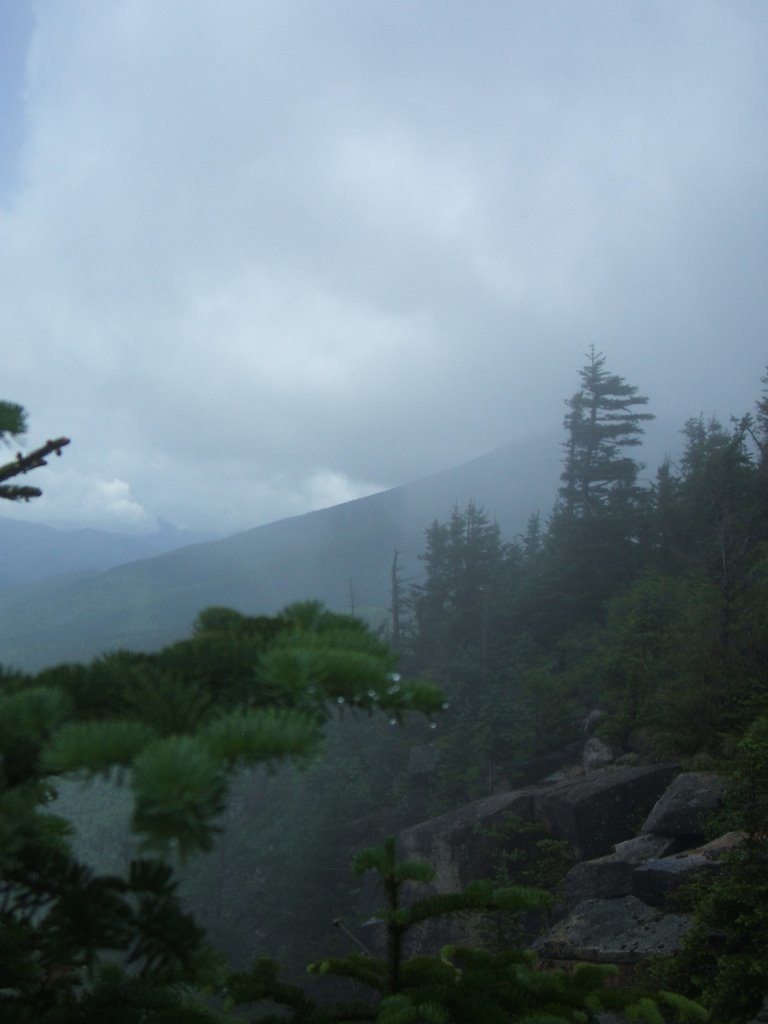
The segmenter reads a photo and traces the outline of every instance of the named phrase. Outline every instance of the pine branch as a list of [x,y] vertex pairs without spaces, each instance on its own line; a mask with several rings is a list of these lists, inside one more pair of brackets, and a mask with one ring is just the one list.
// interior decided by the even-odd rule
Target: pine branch
[[0,498],[13,501],[28,501],[32,498],[41,496],[42,492],[39,488],[28,486],[10,486],[0,485]]
[[[55,440],[49,440],[42,446],[26,455],[18,453],[15,460],[0,467],[0,482],[11,479],[16,476],[47,465],[46,457],[54,453],[60,457],[62,448],[71,442],[68,438],[62,437]],[[28,486],[12,486],[0,486],[0,498],[13,501],[28,501],[32,498],[39,497],[42,493],[39,488]]]
[[16,459],[12,462],[0,467],[0,482],[9,479],[15,476],[46,465],[46,457],[54,453],[60,457],[62,448],[70,443],[69,439],[64,437],[54,440],[48,440],[44,445],[25,456],[17,452]]
[[307,968],[307,973],[320,975],[331,974],[338,977],[345,977],[364,984],[377,991],[383,993],[387,991],[387,977],[386,966],[382,961],[377,960],[354,953],[346,957],[330,957],[311,963]]

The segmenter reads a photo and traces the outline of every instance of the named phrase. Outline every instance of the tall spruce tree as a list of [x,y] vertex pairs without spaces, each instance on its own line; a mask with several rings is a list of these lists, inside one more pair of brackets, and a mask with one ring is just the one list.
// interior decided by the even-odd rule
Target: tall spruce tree
[[566,403],[569,410],[563,421],[569,436],[564,444],[565,455],[560,496],[563,508],[569,516],[588,517],[598,514],[616,503],[624,504],[636,496],[636,486],[639,464],[623,450],[640,445],[643,432],[643,422],[653,419],[653,414],[641,410],[648,404],[648,398],[639,394],[639,389],[606,369],[606,358],[592,347],[587,355],[587,362],[580,371],[581,387]]
[[545,554],[531,609],[533,630],[549,640],[579,623],[593,620],[617,587],[630,581],[643,562],[642,519],[647,493],[637,482],[641,465],[625,451],[641,444],[644,423],[654,416],[643,410],[649,400],[635,387],[607,369],[605,356],[591,348],[580,374],[581,387],[566,403],[564,456],[559,495],[546,537]]

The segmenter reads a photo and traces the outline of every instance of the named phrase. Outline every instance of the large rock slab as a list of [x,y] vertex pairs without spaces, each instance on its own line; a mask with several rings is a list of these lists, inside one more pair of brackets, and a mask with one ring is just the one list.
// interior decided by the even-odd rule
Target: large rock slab
[[719,869],[719,865],[700,854],[682,854],[665,858],[651,860],[635,869],[632,879],[632,893],[645,903],[657,907],[674,907],[674,897],[682,887],[704,873],[714,873]]
[[615,844],[634,835],[638,825],[647,815],[679,770],[677,766],[669,764],[632,767],[607,767],[573,779],[568,779],[541,791],[535,796],[534,811],[536,818],[547,825],[555,837],[569,841],[579,859],[589,860],[609,853]]
[[588,900],[579,904],[567,918],[557,924],[533,944],[534,948],[544,960],[569,960],[621,964],[637,963],[651,956],[668,955],[675,951],[691,925],[691,920],[687,915],[669,914],[647,906],[634,896],[626,896],[620,899],[604,900]]
[[[632,875],[632,894],[653,906],[675,909],[675,898],[680,888],[689,882],[707,876],[713,877],[724,869],[722,861],[723,856],[739,846],[744,840],[744,832],[729,832],[701,847],[686,850],[672,855],[649,859],[635,868]],[[663,838],[646,836],[658,840]]]
[[617,844],[613,853],[575,865],[564,879],[560,889],[559,900],[562,909],[570,910],[585,899],[611,899],[633,894],[633,876],[637,866],[646,861],[664,856],[676,847],[674,838],[646,835]]
[[460,891],[469,881],[492,876],[505,841],[491,834],[502,826],[507,815],[533,821],[534,790],[518,790],[490,796],[464,805],[457,809],[404,830],[399,836],[399,853],[400,857],[424,859],[435,868],[434,890],[442,893]]
[[706,817],[720,806],[725,790],[726,782],[723,776],[715,772],[689,772],[679,774],[653,808],[642,826],[641,832],[672,836],[697,837],[704,833]]
[[[506,826],[509,815],[533,822],[533,790],[518,790],[497,794],[469,803],[441,816],[426,820],[401,832],[398,837],[398,856],[402,859],[419,859],[427,861],[436,871],[430,886],[406,886],[402,896],[405,902],[434,893],[451,893],[461,891],[470,881],[491,877],[497,872],[503,850],[511,844]],[[410,931],[405,946],[406,956],[433,955],[445,944],[494,944],[497,940],[487,918],[480,914],[447,915],[422,922]],[[371,872],[372,888],[366,883],[366,902],[372,912],[383,904],[383,897]],[[382,928],[374,928],[365,941],[383,954],[384,933]],[[542,926],[537,915],[535,921],[526,917],[523,926],[532,934],[538,933]]]

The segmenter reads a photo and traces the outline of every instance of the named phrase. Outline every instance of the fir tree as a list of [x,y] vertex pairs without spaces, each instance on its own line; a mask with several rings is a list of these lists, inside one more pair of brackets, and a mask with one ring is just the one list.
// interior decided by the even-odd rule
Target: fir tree
[[494,608],[494,592],[501,581],[504,552],[498,524],[491,520],[485,511],[471,500],[463,510],[455,506],[447,523],[434,521],[426,532],[426,550],[421,558],[425,567],[425,581],[412,589],[412,602],[415,609],[417,631],[415,646],[418,657],[438,671],[442,680],[446,671],[449,676],[458,652],[471,648],[479,650],[484,672],[490,669],[492,634],[491,618]]
[[625,452],[641,443],[643,424],[654,416],[642,410],[649,400],[622,377],[607,370],[605,357],[592,348],[580,373],[581,387],[567,402],[562,483],[547,533],[539,577],[531,595],[536,632],[549,642],[581,622],[598,619],[607,598],[636,575],[646,554],[641,540],[648,495],[638,484],[639,464]]
[[592,347],[587,356],[587,362],[580,372],[581,387],[567,402],[569,411],[563,421],[568,435],[564,446],[565,454],[560,493],[562,507],[569,516],[588,517],[599,513],[613,504],[622,504],[636,496],[636,484],[639,467],[623,450],[640,445],[644,422],[654,418],[652,414],[641,411],[648,403],[647,397],[640,395],[637,387],[628,384],[622,377],[606,370],[606,357]]

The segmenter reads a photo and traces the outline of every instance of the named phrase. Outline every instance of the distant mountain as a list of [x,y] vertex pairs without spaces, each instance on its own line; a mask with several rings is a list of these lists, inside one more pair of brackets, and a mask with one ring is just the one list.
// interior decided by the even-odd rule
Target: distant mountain
[[453,506],[473,500],[498,521],[506,538],[523,529],[531,512],[550,512],[557,487],[560,451],[556,440],[540,436],[525,438],[460,466],[404,486],[308,514],[275,522],[217,541],[190,546],[107,570],[57,578],[0,591],[0,662],[32,670],[61,661],[84,660],[114,648],[152,650],[186,634],[199,610],[212,605],[229,606],[251,614],[272,613],[293,600],[319,599],[335,610],[349,610],[353,600],[357,612],[384,619],[388,602],[389,573],[394,549],[400,550],[404,577],[419,575],[425,528],[436,518],[446,520]]
[[39,581],[56,575],[87,570],[102,571],[116,566],[211,538],[202,534],[180,530],[162,522],[159,530],[150,534],[121,534],[95,529],[86,528],[66,530],[4,517],[0,517],[0,589],[24,583]]

